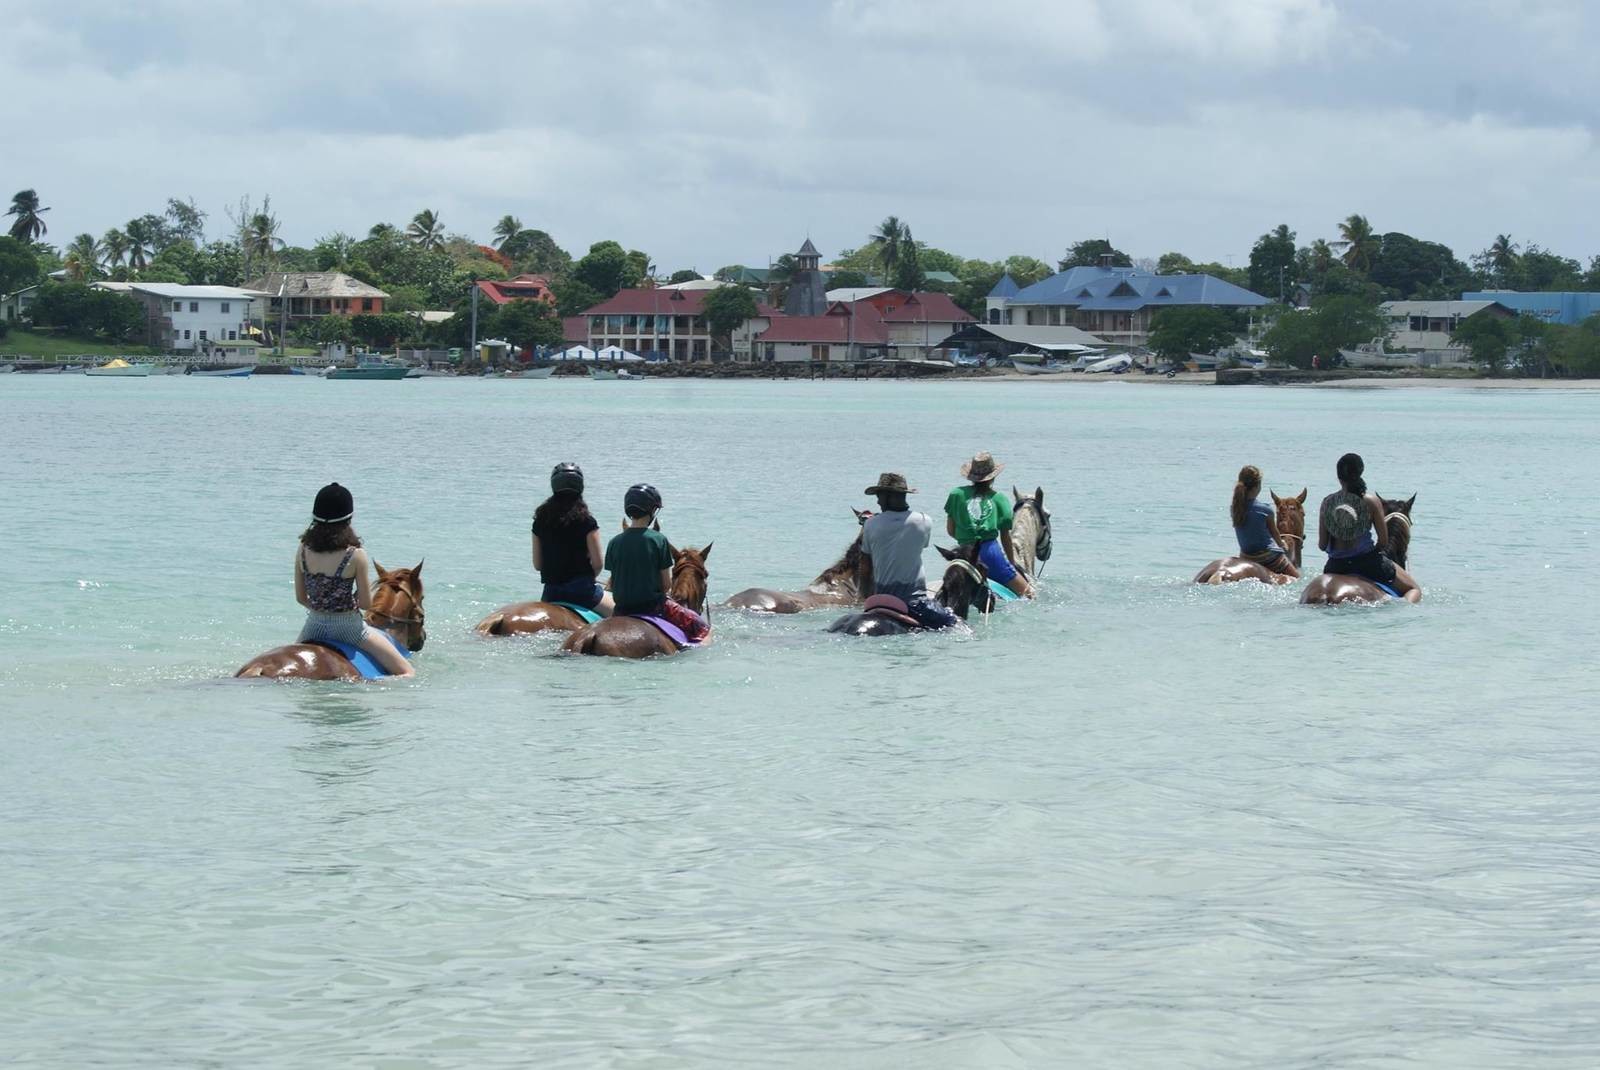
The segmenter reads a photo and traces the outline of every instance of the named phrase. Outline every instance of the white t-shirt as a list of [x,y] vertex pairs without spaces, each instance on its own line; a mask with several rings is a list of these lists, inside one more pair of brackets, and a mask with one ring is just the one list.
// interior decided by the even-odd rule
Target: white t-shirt
[[862,550],[872,559],[873,585],[878,592],[887,593],[917,592],[926,590],[926,581],[922,565],[923,552],[931,543],[932,522],[926,514],[909,511],[888,511],[877,513],[865,523],[862,539]]

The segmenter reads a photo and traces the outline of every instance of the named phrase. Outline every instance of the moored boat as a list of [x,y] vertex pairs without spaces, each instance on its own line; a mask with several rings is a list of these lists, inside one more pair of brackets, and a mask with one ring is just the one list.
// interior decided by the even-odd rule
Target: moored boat
[[1052,363],[1027,363],[1013,359],[1012,366],[1016,371],[1029,375],[1039,375],[1062,374],[1068,370],[1066,366]]
[[98,367],[84,369],[84,374],[91,376],[116,377],[148,377],[152,371],[152,365],[146,364],[133,364],[120,358],[116,358]]
[[555,369],[552,365],[547,367],[527,368],[503,373],[501,377],[509,379],[534,379],[538,380],[547,379],[554,375]]
[[410,369],[402,365],[388,366],[370,364],[356,367],[344,367],[332,366],[324,374],[324,378],[346,380],[401,380],[406,378]]
[[248,378],[254,373],[254,366],[245,366],[201,367],[190,365],[185,373],[197,377],[234,378]]

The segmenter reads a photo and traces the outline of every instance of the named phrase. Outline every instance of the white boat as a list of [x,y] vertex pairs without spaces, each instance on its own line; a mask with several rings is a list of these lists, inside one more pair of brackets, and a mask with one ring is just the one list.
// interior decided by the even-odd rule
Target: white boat
[[1350,349],[1339,349],[1339,353],[1349,367],[1371,369],[1428,367],[1449,364],[1471,364],[1470,351],[1460,347],[1452,347],[1438,350],[1421,352],[1407,351],[1392,352],[1385,350],[1385,339],[1375,339]]
[[1132,358],[1126,354],[1118,354],[1097,361],[1089,365],[1083,370],[1087,373],[1119,373],[1128,371],[1133,365]]
[[13,364],[0,365],[0,374],[7,374],[14,373],[16,369]]
[[248,378],[254,373],[254,366],[230,367],[213,367],[201,368],[194,366],[190,366],[186,374],[198,377],[237,378]]
[[148,377],[152,371],[152,365],[146,364],[132,364],[118,357],[102,366],[85,369],[84,374],[91,376],[120,377]]
[[430,368],[418,367],[413,367],[407,373],[405,378],[410,379],[441,377],[449,377],[451,373]]
[[552,366],[547,367],[529,368],[516,371],[510,371],[503,373],[502,378],[515,379],[531,379],[540,380],[552,378],[556,369]]
[[1062,374],[1068,370],[1067,366],[1058,364],[1046,363],[1031,364],[1013,360],[1013,368],[1017,371],[1029,375],[1039,375]]

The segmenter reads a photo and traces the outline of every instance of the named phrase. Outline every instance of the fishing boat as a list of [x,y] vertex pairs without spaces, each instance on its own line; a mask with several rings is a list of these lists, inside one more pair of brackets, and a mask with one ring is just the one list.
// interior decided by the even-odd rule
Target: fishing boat
[[132,364],[120,358],[116,358],[102,366],[85,369],[84,374],[91,376],[118,377],[148,377],[152,370],[152,365],[146,364]]
[[552,366],[548,367],[529,368],[504,372],[501,377],[509,379],[535,379],[540,380],[552,378],[556,369]]
[[352,367],[330,366],[323,374],[325,378],[344,380],[400,380],[406,378],[410,369],[402,365],[392,366],[369,364],[364,366]]
[[1026,363],[1014,358],[1012,365],[1016,371],[1029,375],[1040,375],[1063,374],[1068,370],[1067,366],[1059,364],[1045,362],[1035,363]]
[[228,367],[208,367],[202,368],[190,365],[185,374],[198,377],[233,378],[248,378],[254,373],[254,366]]

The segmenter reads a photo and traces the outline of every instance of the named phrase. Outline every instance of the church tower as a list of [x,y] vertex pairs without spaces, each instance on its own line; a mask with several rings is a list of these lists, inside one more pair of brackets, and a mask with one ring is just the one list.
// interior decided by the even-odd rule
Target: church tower
[[827,312],[826,280],[820,269],[820,254],[808,237],[800,249],[794,255],[796,268],[789,284],[784,304],[784,314],[792,316],[818,316]]

